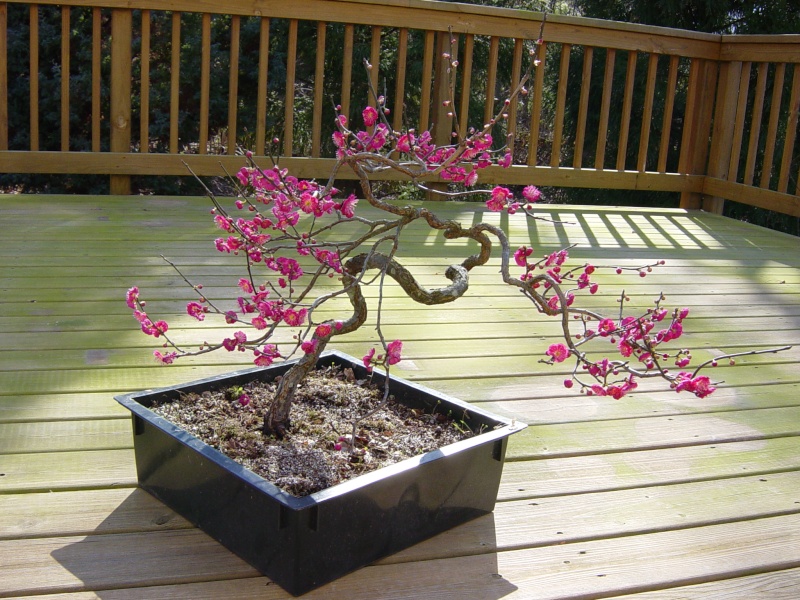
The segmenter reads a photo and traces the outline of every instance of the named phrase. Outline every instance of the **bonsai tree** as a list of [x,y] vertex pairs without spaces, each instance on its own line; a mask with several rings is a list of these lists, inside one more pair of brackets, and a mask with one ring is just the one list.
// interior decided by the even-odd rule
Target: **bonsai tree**
[[[250,351],[256,365],[267,366],[277,359],[299,354],[301,359],[282,378],[264,420],[263,432],[280,437],[285,433],[295,390],[333,339],[355,331],[367,321],[368,307],[362,288],[371,285],[378,287],[377,331],[383,351],[370,350],[362,359],[368,370],[379,365],[388,369],[401,360],[402,341],[384,339],[380,313],[386,278],[392,278],[412,300],[429,306],[454,302],[467,293],[471,272],[498,254],[502,282],[519,290],[539,312],[560,320],[563,340],[544,349],[544,363],[573,362],[574,366],[564,385],[588,394],[621,398],[645,378],[660,378],[677,391],[689,391],[701,398],[715,391],[715,383],[698,372],[712,360],[686,371],[692,356],[687,349],[665,350],[664,344],[680,339],[688,309],[663,307],[663,297],[642,314],[606,316],[579,306],[579,295],[599,293],[594,277],[598,267],[588,263],[569,265],[569,247],[535,258],[532,246],[512,247],[504,229],[486,222],[468,225],[438,217],[431,203],[407,207],[377,193],[371,176],[391,170],[419,189],[429,190],[431,181],[449,181],[451,191],[432,191],[447,199],[481,196],[490,211],[505,212],[518,218],[538,219],[534,207],[542,194],[531,184],[516,194],[506,187],[478,188],[481,170],[491,165],[510,166],[512,159],[510,148],[493,149],[492,128],[507,117],[508,106],[525,94],[530,68],[494,119],[464,136],[455,133],[451,145],[436,145],[428,131],[394,131],[388,123],[383,97],[362,110],[362,127],[355,129],[344,115],[338,115],[333,139],[338,158],[326,183],[296,178],[275,160],[267,169],[254,163],[251,154],[235,178],[239,194],[229,209],[209,190],[214,221],[223,234],[214,241],[217,250],[242,262],[242,277],[237,280],[234,307],[223,307],[206,297],[201,288],[182,276],[198,296],[186,305],[187,313],[199,321],[218,316],[237,330],[230,337],[188,349],[172,339],[168,324],[149,315],[136,287],[129,289],[126,300],[145,333],[163,342],[164,349],[154,352],[157,360],[165,365],[183,357],[219,351]],[[478,251],[449,266],[444,274],[449,283],[433,290],[424,288],[397,256],[408,225],[419,221],[449,240],[468,239],[477,243]],[[617,353],[614,358],[591,359],[585,347],[596,339],[613,340]],[[344,195],[334,186],[342,169],[350,169],[357,179],[361,193]],[[349,309],[340,319],[320,318],[321,308],[339,297],[347,297]],[[290,344],[279,344],[273,339],[279,327],[291,327],[295,334]],[[635,267],[614,267],[644,276],[664,261]],[[358,207],[365,202],[382,217],[366,217]],[[340,286],[331,289],[328,278],[338,279]],[[450,70],[457,64],[444,54]]]

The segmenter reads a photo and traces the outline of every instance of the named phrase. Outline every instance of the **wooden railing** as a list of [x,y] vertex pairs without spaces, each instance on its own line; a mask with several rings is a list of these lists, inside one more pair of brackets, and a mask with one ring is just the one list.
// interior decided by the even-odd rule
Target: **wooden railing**
[[[440,143],[470,120],[482,125],[497,108],[497,100],[520,80],[532,43],[540,35],[541,13],[419,0],[223,0],[171,0],[168,4],[155,0],[22,0],[0,3],[0,173],[79,173],[111,175],[111,192],[129,193],[131,175],[186,175],[185,161],[199,175],[216,175],[241,165],[236,149],[251,148],[256,155],[275,154],[301,177],[326,177],[332,162],[333,103],[353,118],[370,98],[367,82],[386,95],[394,126],[432,127]],[[508,122],[496,125],[495,138],[514,145],[514,167],[487,173],[483,180],[513,184],[680,192],[683,207],[720,211],[726,198],[800,217],[800,141],[797,135],[800,100],[800,36],[723,36],[549,15],[529,95],[510,107]],[[42,115],[44,93],[59,94],[58,116]],[[77,28],[91,28],[91,48],[77,48],[72,41]],[[446,50],[459,60],[458,77],[448,79],[442,55]],[[90,119],[76,123],[75,104],[90,105]],[[8,60],[11,45],[27,47],[25,60]],[[57,57],[42,57],[59,35]],[[9,128],[27,110],[28,123]],[[456,119],[442,101],[452,96]],[[372,63],[369,72],[360,66],[362,57]],[[50,24],[45,39],[39,29],[43,22]]]

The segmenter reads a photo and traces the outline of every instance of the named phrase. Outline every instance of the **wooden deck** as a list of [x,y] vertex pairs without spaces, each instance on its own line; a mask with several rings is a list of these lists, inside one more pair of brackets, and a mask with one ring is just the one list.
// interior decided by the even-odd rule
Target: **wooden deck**
[[[575,395],[560,384],[566,372],[537,362],[558,325],[539,316],[519,295],[497,283],[496,269],[487,266],[474,275],[472,288],[460,303],[429,311],[392,294],[386,303],[387,334],[405,340],[406,360],[399,374],[531,424],[512,439],[496,512],[313,591],[307,598],[383,599],[623,598],[640,600],[715,599],[797,599],[800,593],[800,347],[781,354],[748,357],[712,373],[726,382],[708,399],[643,389],[620,401]],[[6,196],[0,203],[0,597],[137,599],[148,598],[285,598],[289,595],[136,487],[129,418],[111,398],[121,392],[180,382],[248,363],[244,355],[210,357],[166,369],[151,363],[149,341],[139,334],[122,298],[127,287],[137,283],[150,299],[176,313],[188,293],[157,255],[168,255],[212,288],[233,273],[232,263],[212,250],[206,200],[186,198]],[[680,210],[550,207],[544,211],[574,223],[559,231],[548,223],[512,221],[515,243],[534,243],[538,253],[578,242],[573,254],[605,264],[641,264],[664,257],[668,264],[645,279],[610,276],[602,280],[609,295],[591,302],[612,309],[623,285],[636,306],[646,306],[662,290],[670,303],[691,308],[685,342],[698,360],[717,352],[800,343],[800,239],[708,214]],[[421,232],[404,254],[431,286],[450,258],[464,255],[464,244],[434,239]],[[370,331],[365,328],[337,347],[358,355],[365,350]],[[450,205],[444,211],[473,219],[468,206]],[[187,221],[178,221],[178,209],[188,209]]]

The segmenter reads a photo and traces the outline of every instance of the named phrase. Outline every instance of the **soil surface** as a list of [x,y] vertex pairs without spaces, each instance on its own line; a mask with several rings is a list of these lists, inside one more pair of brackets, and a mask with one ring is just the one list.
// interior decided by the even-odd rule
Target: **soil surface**
[[327,488],[357,476],[472,436],[472,432],[461,423],[443,414],[427,414],[395,402],[391,395],[384,402],[384,389],[364,380],[356,380],[351,369],[331,368],[314,372],[299,385],[290,416],[290,427],[284,439],[264,436],[261,431],[264,413],[275,391],[276,383],[255,382],[246,386],[184,395],[174,402],[153,406],[152,410],[290,494],[304,496]]

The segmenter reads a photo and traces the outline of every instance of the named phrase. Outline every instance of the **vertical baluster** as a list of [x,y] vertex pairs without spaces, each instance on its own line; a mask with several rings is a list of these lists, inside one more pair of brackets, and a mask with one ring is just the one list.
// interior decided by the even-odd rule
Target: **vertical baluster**
[[284,134],[284,145],[283,154],[286,156],[293,156],[293,135],[295,88],[298,23],[297,18],[289,21],[288,43],[286,65],[285,111],[284,116],[285,127]]
[[544,85],[545,63],[547,45],[545,41],[539,45],[536,60],[539,62],[535,69],[534,98],[531,116],[529,150],[528,151],[528,165],[533,166],[537,164],[537,158],[542,107],[542,98]]
[[421,88],[420,117],[419,131],[427,130],[430,126],[431,83],[432,79],[435,32],[426,30],[425,34],[422,71]]
[[657,70],[659,56],[655,53],[651,53],[648,60],[648,66],[645,95],[645,101],[642,119],[639,148],[637,162],[637,170],[640,172],[646,172],[647,158],[651,127]]
[[316,58],[314,84],[314,110],[312,120],[312,148],[311,153],[312,157],[316,158],[320,156],[321,135],[322,123],[322,110],[324,86],[324,67],[325,63],[326,29],[326,22],[317,22]]
[[38,5],[30,5],[29,14],[29,68],[30,94],[29,99],[30,107],[29,111],[30,117],[30,151],[39,151],[39,32],[39,16]]
[[746,161],[744,181],[744,185],[752,185],[753,183],[760,131],[766,87],[766,81],[769,63],[763,62],[758,65],[758,73],[753,107],[752,111],[750,135],[748,146],[748,152]]
[[768,124],[767,133],[760,185],[761,188],[769,188],[773,167],[773,162],[780,114],[783,86],[785,74],[786,63],[778,63],[775,68],[773,80],[773,91],[771,99],[770,114]]
[[616,53],[615,49],[607,49],[602,97],[601,104],[601,113],[597,139],[595,162],[595,169],[601,170],[604,169],[605,155],[611,99]]
[[459,112],[458,116],[459,122],[459,134],[463,137],[466,137],[469,125],[469,108],[471,93],[471,82],[474,46],[474,35],[468,33],[465,37],[463,55],[460,64],[460,68],[462,76],[462,86]]
[[211,50],[210,46],[211,16],[209,13],[203,13],[201,21],[201,62],[200,85],[199,146],[198,150],[200,154],[206,154],[208,150],[209,134],[209,115],[210,93],[210,56]]
[[679,56],[671,56],[670,59],[667,81],[665,105],[662,123],[661,135],[657,170],[661,173],[665,173],[667,163],[672,122],[677,84],[677,78],[679,62]]
[[240,44],[241,17],[238,15],[233,15],[231,23],[231,33],[229,71],[228,117],[227,134],[227,155],[235,155],[237,144],[238,88]]
[[256,155],[264,155],[265,147],[267,108],[268,78],[269,48],[270,35],[269,37],[270,22],[268,18],[260,18],[260,25],[259,59],[258,66],[257,101],[256,133],[255,148]]
[[734,126],[734,134],[731,151],[731,155],[728,167],[728,181],[736,181],[738,177],[739,166],[744,132],[744,123],[746,112],[752,63],[746,62],[742,64],[740,87],[738,92],[736,114]]
[[181,27],[181,13],[174,10],[172,14],[171,46],[170,89],[170,153],[177,154],[179,149],[179,108],[180,76],[180,49]]
[[490,42],[489,56],[487,66],[486,101],[484,108],[484,124],[488,124],[494,116],[494,107],[496,87],[497,65],[499,50],[499,38],[493,35]]
[[783,152],[779,176],[778,189],[779,192],[786,193],[788,188],[789,175],[797,133],[798,119],[800,111],[800,64],[795,64],[793,68],[793,73],[792,88],[790,97],[789,112],[787,118],[786,136],[784,142]]
[[396,132],[402,130],[403,126],[404,102],[405,92],[406,70],[408,42],[408,28],[400,28],[399,33],[397,60],[395,80],[395,91],[394,104],[392,108],[394,112],[393,121],[393,128]]
[[625,171],[627,153],[627,149],[629,141],[630,123],[632,107],[633,90],[635,81],[635,74],[638,55],[636,51],[629,51],[628,58],[625,83],[620,131],[616,164],[617,171]]
[[563,135],[564,118],[569,67],[571,48],[571,44],[562,44],[557,92],[556,108],[553,139],[550,164],[554,167],[560,166],[560,160]]
[[573,168],[581,168],[585,141],[585,132],[588,113],[588,104],[591,85],[591,78],[593,54],[593,47],[587,45],[584,50],[581,85],[575,147],[573,161]]
[[140,141],[139,146],[140,152],[145,153],[149,152],[149,111],[150,89],[150,53],[151,19],[149,10],[141,10],[141,53],[140,60],[141,70],[140,93]]
[[[92,123],[92,140],[91,147],[93,152],[101,152],[101,126],[102,120],[101,105],[102,73],[101,69],[102,61],[102,15],[100,7],[94,7],[92,11]],[[142,101],[144,106],[144,98]],[[144,63],[142,67],[144,70]]]
[[[370,85],[375,95],[381,95],[381,91],[379,88],[380,62],[381,40],[382,28],[378,26],[373,26],[372,30],[370,60],[371,67],[369,71],[369,75]],[[374,94],[370,93],[368,100],[368,104],[374,107],[378,105]]]
[[[521,77],[522,63],[522,57],[524,46],[522,39],[516,38],[515,43],[513,57],[511,82],[510,91],[515,90],[519,85]],[[510,104],[508,112],[508,142],[513,156],[514,141],[517,129],[517,116],[519,103],[523,97],[518,97]]]
[[61,11],[61,74],[60,91],[61,95],[60,102],[61,146],[61,151],[69,151],[70,125],[70,93],[69,89],[70,85],[70,6],[62,6]]
[[350,117],[350,106],[352,78],[353,53],[354,39],[354,25],[348,23],[345,27],[343,55],[342,85],[341,94],[341,109],[340,114],[344,115],[349,121]]

